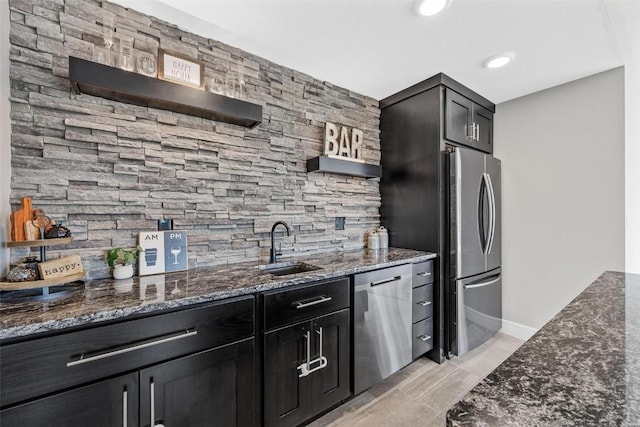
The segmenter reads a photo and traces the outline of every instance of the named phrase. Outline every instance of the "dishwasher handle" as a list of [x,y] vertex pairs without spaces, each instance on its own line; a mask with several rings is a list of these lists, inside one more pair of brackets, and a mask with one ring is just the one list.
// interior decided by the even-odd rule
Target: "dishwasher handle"
[[388,283],[399,281],[401,278],[401,276],[395,276],[395,277],[387,279],[380,280],[378,281],[374,281],[370,282],[370,287],[382,285]]

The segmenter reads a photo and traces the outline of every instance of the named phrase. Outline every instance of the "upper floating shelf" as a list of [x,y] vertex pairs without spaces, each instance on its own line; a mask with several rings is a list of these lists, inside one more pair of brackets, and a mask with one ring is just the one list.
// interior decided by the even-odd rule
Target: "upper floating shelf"
[[364,177],[367,178],[378,178],[382,176],[382,167],[378,165],[348,161],[326,156],[312,158],[307,160],[307,172],[324,172],[344,175]]
[[121,69],[74,57],[69,57],[69,75],[74,91],[102,97],[118,101],[155,108],[168,110],[252,128],[261,123],[263,106],[163,80],[127,71]]

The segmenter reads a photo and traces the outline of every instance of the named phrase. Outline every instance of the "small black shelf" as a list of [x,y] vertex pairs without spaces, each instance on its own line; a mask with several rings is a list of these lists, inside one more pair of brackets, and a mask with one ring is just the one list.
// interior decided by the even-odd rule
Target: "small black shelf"
[[326,156],[312,158],[307,160],[307,172],[324,172],[345,175],[356,176],[368,178],[378,178],[382,176],[382,167],[378,165],[348,161]]
[[69,76],[75,93],[84,93],[133,104],[168,110],[252,128],[261,123],[262,119],[262,106],[248,102],[212,93],[202,90],[151,77],[146,76],[74,57],[69,57]]

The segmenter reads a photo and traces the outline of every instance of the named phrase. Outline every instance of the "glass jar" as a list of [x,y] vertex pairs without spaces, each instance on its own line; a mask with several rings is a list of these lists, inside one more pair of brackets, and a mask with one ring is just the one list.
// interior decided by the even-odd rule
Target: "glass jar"
[[133,45],[133,38],[129,37],[122,37],[120,40],[120,46],[118,60],[118,66],[122,69],[128,71],[133,71],[135,67],[134,68]]

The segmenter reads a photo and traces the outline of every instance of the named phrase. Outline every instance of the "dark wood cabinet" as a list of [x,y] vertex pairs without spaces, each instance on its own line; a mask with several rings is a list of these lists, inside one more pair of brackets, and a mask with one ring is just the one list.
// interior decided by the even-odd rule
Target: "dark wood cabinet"
[[29,426],[48,427],[67,426],[71,427],[80,426],[105,427],[122,426],[138,426],[138,377],[137,373],[132,373],[86,386],[80,387],[0,411],[0,424],[4,427],[19,427]]
[[244,296],[200,305],[173,312],[53,335],[49,337],[3,342],[0,386],[2,393],[0,423],[3,427],[24,426],[147,426],[158,424],[181,426],[249,426],[257,424],[254,313],[254,296]]
[[493,113],[489,110],[475,103],[471,100],[448,88],[445,91],[445,122],[444,137],[449,141],[474,148],[489,153],[493,153]]
[[144,369],[140,371],[140,426],[154,426],[158,424],[169,426],[206,427],[217,426],[248,426],[255,425],[255,410],[252,404],[255,386],[253,373],[254,361],[254,339],[206,351]]
[[489,153],[493,152],[493,116],[496,106],[490,101],[443,74],[439,74],[380,101],[381,114],[380,126],[382,177],[380,182],[381,202],[381,222],[389,231],[390,246],[407,248],[437,253],[438,257],[433,264],[431,274],[432,290],[424,289],[427,293],[431,292],[433,296],[431,320],[416,327],[416,333],[425,340],[419,351],[433,347],[427,355],[441,364],[446,358],[448,353],[448,324],[445,320],[445,308],[449,303],[449,291],[445,279],[448,266],[443,264],[448,252],[448,237],[445,232],[448,213],[446,194],[450,191],[447,186],[446,153],[449,147],[456,145],[470,147]]
[[[267,328],[264,334],[264,387],[263,391],[264,411],[264,426],[293,426],[298,425],[336,405],[350,396],[350,301],[349,280],[342,279],[301,287],[297,289],[265,293],[262,298],[266,319],[282,319],[274,311],[280,312],[287,307],[299,307],[301,302],[303,306],[293,318],[299,321],[282,327]],[[303,314],[305,307],[312,311],[313,318]]]

